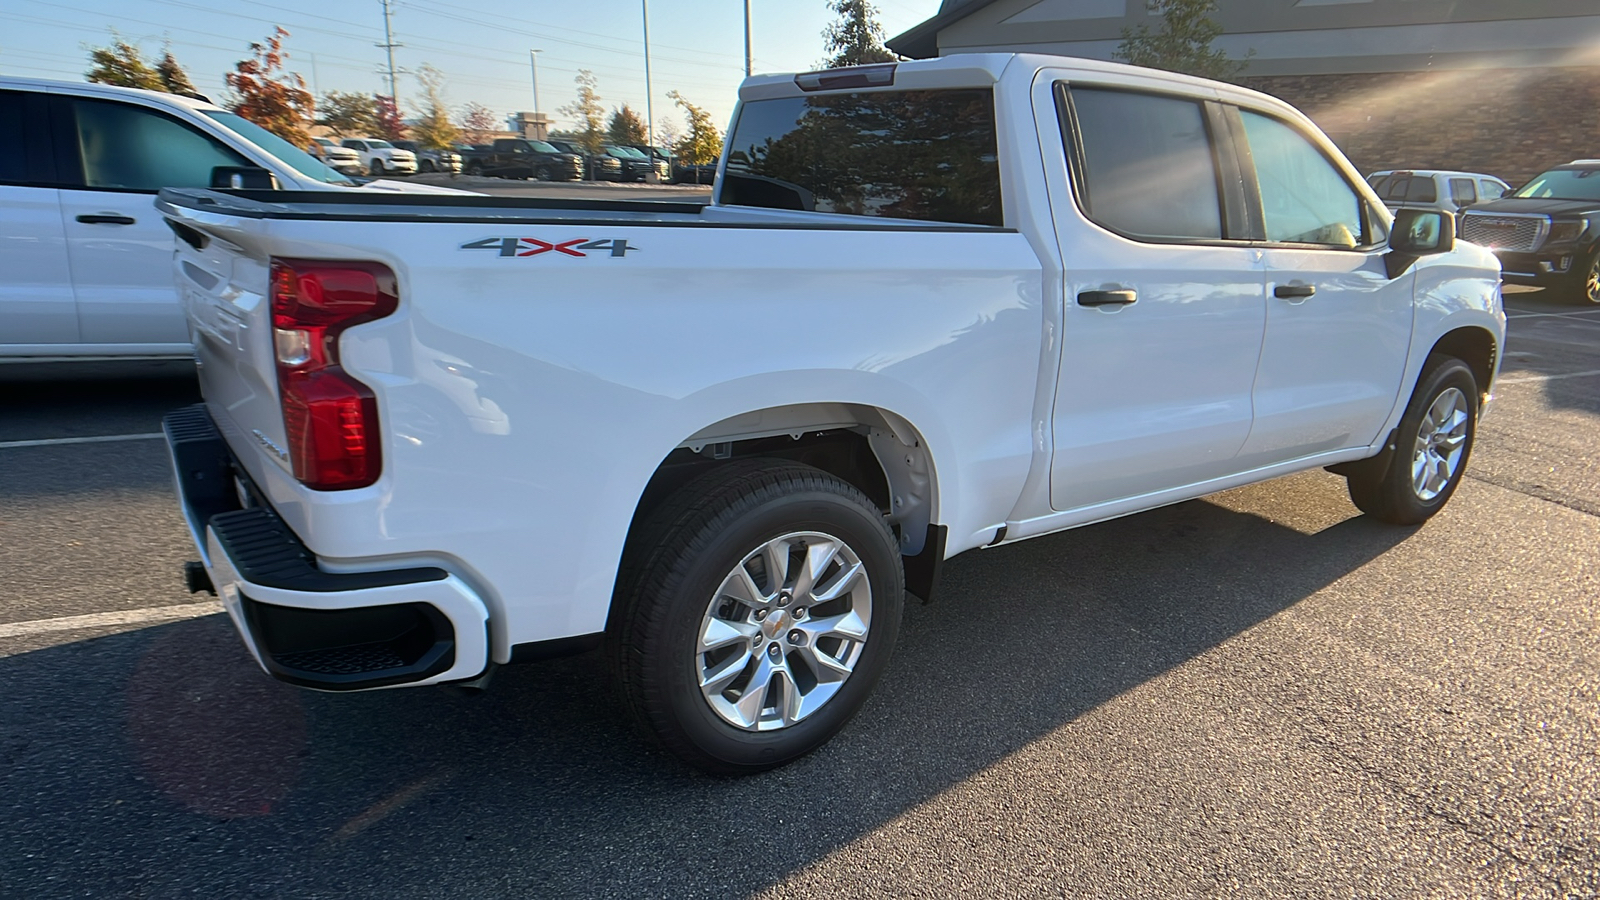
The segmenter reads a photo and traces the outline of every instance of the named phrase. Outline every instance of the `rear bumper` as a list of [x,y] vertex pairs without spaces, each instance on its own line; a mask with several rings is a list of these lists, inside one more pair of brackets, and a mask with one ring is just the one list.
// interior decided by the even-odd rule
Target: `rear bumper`
[[213,586],[247,647],[265,671],[286,682],[323,690],[341,691],[464,680],[479,676],[489,665],[487,607],[469,586],[442,568],[423,567],[340,573],[323,571],[316,558],[248,484],[203,404],[170,413],[163,422],[182,511]]

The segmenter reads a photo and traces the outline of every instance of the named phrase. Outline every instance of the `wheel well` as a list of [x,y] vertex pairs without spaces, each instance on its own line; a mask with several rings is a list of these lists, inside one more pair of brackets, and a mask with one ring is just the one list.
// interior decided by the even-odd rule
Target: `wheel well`
[[832,403],[780,407],[731,417],[697,432],[668,454],[657,467],[640,498],[630,526],[630,536],[669,495],[697,476],[731,460],[764,457],[792,460],[828,472],[861,490],[885,514],[900,540],[903,554],[920,553],[937,509],[930,455],[920,435],[900,416],[871,407]]
[[1469,366],[1480,389],[1480,400],[1488,395],[1491,378],[1495,368],[1497,348],[1494,336],[1487,330],[1476,327],[1462,327],[1447,333],[1437,341],[1430,353],[1447,355],[1461,360]]

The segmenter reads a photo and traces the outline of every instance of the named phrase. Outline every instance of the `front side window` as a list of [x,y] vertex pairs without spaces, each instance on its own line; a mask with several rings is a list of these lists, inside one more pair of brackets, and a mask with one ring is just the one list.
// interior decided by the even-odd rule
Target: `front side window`
[[301,150],[285,139],[236,114],[218,110],[204,110],[203,114],[306,177],[326,183],[351,186],[355,183],[317,158]]
[[1217,240],[1223,236],[1219,182],[1203,107],[1199,101],[1125,91],[1072,88],[1071,95],[1081,153],[1079,180],[1081,205],[1092,220],[1124,235],[1157,240]]
[[1450,179],[1449,184],[1452,200],[1456,206],[1464,206],[1473,204],[1477,202],[1477,195],[1474,183],[1471,179]]
[[1505,186],[1496,182],[1484,180],[1479,182],[1480,192],[1480,197],[1485,201],[1492,201],[1500,198],[1505,194],[1506,190]]
[[1330,160],[1297,130],[1277,119],[1241,109],[1242,119],[1259,186],[1267,241],[1309,244],[1338,248],[1355,248],[1362,243],[1364,213],[1360,197]]
[[164,187],[209,188],[213,167],[251,165],[244,157],[212,138],[164,114],[127,103],[79,99],[74,104],[84,184],[90,188],[154,191]]
[[822,94],[745,102],[729,140],[728,162],[719,201],[724,204],[993,226],[1003,224],[993,89],[945,89]]

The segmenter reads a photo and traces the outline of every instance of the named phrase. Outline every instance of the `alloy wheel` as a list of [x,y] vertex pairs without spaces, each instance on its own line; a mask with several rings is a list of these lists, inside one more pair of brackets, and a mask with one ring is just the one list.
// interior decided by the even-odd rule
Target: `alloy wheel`
[[849,679],[864,649],[872,622],[872,595],[866,568],[859,555],[841,539],[821,532],[794,532],[771,539],[750,553],[729,573],[710,600],[700,625],[695,653],[698,682],[706,702],[723,721],[747,732],[770,731],[793,726],[826,705]]
[[1418,498],[1429,503],[1439,496],[1451,482],[1460,466],[1466,444],[1469,415],[1466,395],[1459,389],[1451,386],[1437,396],[1419,423],[1412,462],[1412,486]]

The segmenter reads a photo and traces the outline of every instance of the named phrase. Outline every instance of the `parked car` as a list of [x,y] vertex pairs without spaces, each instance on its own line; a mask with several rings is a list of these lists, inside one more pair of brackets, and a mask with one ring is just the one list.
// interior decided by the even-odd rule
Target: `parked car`
[[1575,300],[1600,305],[1600,159],[1582,159],[1545,171],[1506,197],[1468,209],[1462,219],[1462,237],[1492,249],[1501,261],[1505,282],[1546,287]]
[[466,174],[511,178],[530,178],[543,181],[579,179],[583,177],[583,158],[575,154],[564,152],[544,141],[521,139],[495,139],[492,144],[477,146],[464,152]]
[[320,137],[314,139],[306,148],[309,153],[341,173],[347,175],[365,175],[367,170],[358,153],[354,150],[339,145],[329,138]]
[[96,84],[0,76],[0,359],[177,358],[192,355],[189,327],[173,289],[172,258],[173,234],[152,204],[160,187],[277,186],[287,190],[368,193],[403,190],[459,195],[465,192],[379,180],[362,187],[297,146],[214,104],[177,95]]
[[462,157],[453,150],[446,149],[442,150],[421,148],[414,141],[402,140],[391,142],[395,148],[411,152],[416,159],[418,171],[423,173],[438,172],[455,174],[462,172]]
[[670,168],[667,163],[658,161],[640,150],[624,145],[605,145],[602,149],[602,154],[617,159],[620,163],[619,174],[622,181],[644,181],[653,173],[662,180],[670,179]]
[[582,146],[574,142],[561,140],[552,140],[547,142],[562,152],[578,156],[583,162],[583,179],[590,180],[623,181],[623,164],[620,158],[603,153],[591,157]]
[[1486,249],[1454,240],[1454,218],[1438,209],[1389,212],[1329,139],[1287,103],[1231,85],[1081,58],[988,53],[745,80],[711,205],[504,198],[275,202],[198,190],[163,191],[160,206],[182,235],[174,267],[198,332],[202,405],[173,413],[166,426],[183,510],[200,554],[190,585],[214,588],[262,668],[287,682],[334,691],[483,680],[495,665],[605,647],[630,712],[674,754],[709,771],[740,774],[782,765],[822,745],[858,712],[890,662],[906,590],[927,598],[944,558],[1157,507],[1297,471],[1330,467],[1347,478],[1354,503],[1377,520],[1416,525],[1440,511],[1462,478],[1505,342],[1498,263]]
[[1472,205],[1498,199],[1511,189],[1506,182],[1487,174],[1444,170],[1387,170],[1373,173],[1368,177],[1374,190],[1390,209],[1411,208],[1439,209],[1455,214]]
[[646,145],[625,145],[653,160],[656,164],[657,174],[660,182],[671,182],[674,165],[674,155],[664,148]]
[[342,145],[357,152],[364,167],[376,178],[391,174],[410,175],[418,171],[416,158],[412,151],[398,148],[386,140],[371,138],[351,138],[342,141]]
[[673,183],[689,183],[709,185],[714,183],[717,169],[717,163],[693,164],[685,162],[681,156],[674,160],[671,179]]

